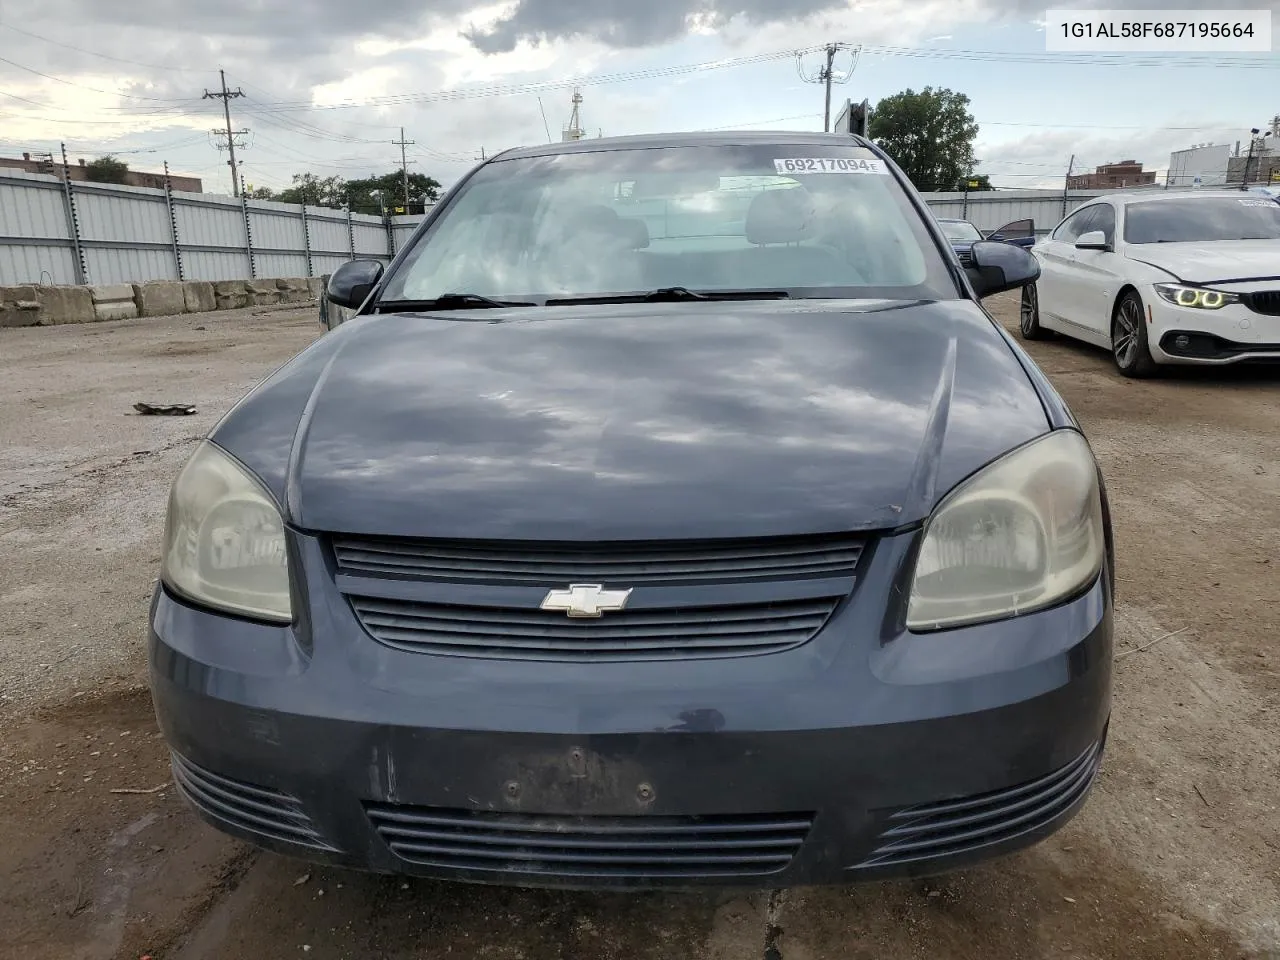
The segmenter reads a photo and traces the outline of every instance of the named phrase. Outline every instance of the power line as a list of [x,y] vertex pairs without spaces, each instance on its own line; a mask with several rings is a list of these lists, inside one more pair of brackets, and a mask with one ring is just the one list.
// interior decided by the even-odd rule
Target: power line
[[159,103],[168,103],[172,104],[185,103],[190,101],[160,98],[129,94],[118,91],[108,91],[75,82],[37,70],[7,59],[0,56],[0,62],[51,81],[105,95],[119,97],[132,100],[149,101]]
[[229,104],[230,100],[236,98],[245,96],[239,87],[234,91],[228,90],[224,70],[219,70],[221,85],[221,90],[212,92],[206,89],[203,95],[203,99],[220,99],[223,103],[225,123],[225,132],[214,129],[213,134],[220,136],[225,136],[225,141],[229,154],[229,162],[233,184],[233,196],[240,196],[239,186],[240,182],[238,174],[235,152],[236,141],[234,137],[246,135],[250,132],[245,129],[233,131],[230,117]]
[[0,23],[0,27],[54,45],[104,59],[147,68],[189,73],[212,72],[212,70],[193,70],[186,68],[147,63],[108,55],[53,39],[6,23]]

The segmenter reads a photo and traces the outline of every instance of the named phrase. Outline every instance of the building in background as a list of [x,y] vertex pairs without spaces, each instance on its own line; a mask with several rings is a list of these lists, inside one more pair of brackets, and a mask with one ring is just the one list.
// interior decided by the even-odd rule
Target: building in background
[[1143,171],[1143,164],[1133,160],[1126,160],[1114,163],[1097,166],[1094,173],[1068,176],[1068,189],[1090,190],[1103,189],[1121,189],[1154,184],[1156,179],[1156,171]]
[[1236,155],[1229,159],[1226,183],[1234,184],[1266,184],[1280,182],[1280,153],[1277,149],[1280,138],[1280,115],[1273,119],[1269,129],[1259,130],[1243,148],[1236,151]]
[[1231,147],[1227,144],[1206,144],[1195,144],[1188,148],[1171,153],[1167,183],[1169,187],[1220,186],[1227,183],[1229,161],[1231,157]]
[[[0,170],[6,168],[22,170],[27,173],[52,175],[62,180],[63,168],[61,162],[55,161],[51,154],[37,155],[25,152],[21,159],[0,157]],[[126,175],[126,185],[164,189],[164,173],[153,173],[129,170]],[[172,189],[176,191],[203,193],[201,178],[171,174],[169,178]],[[87,160],[79,159],[78,163],[69,165],[69,179],[73,181],[88,181]]]

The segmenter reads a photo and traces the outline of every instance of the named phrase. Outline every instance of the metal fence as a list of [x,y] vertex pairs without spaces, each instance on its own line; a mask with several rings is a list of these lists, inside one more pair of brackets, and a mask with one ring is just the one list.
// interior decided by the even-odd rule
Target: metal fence
[[[68,181],[49,176],[0,171],[0,284],[103,284],[157,280],[227,280],[322,276],[355,256],[388,260],[401,248],[424,217],[420,215],[381,217],[330,209],[214,195]],[[985,232],[1019,219],[1034,219],[1037,233],[1044,234],[1073,208],[1100,195],[1101,191],[1000,191],[976,193],[935,193],[923,195],[937,216],[968,219]]]
[[323,276],[353,257],[390,258],[423,218],[419,215],[386,218],[325,208],[166,190],[63,181],[53,176],[0,171],[0,285],[33,284],[104,284],[158,280],[226,280]]

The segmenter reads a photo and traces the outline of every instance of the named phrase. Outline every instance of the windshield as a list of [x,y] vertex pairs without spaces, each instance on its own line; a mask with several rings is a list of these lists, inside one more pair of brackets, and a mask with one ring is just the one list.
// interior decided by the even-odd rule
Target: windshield
[[960,294],[920,215],[898,183],[869,150],[851,145],[789,145],[608,149],[491,162],[470,177],[388,280],[380,301],[422,301],[457,292],[519,302],[595,296],[681,287],[696,291],[773,290],[799,297],[922,299],[956,298]]
[[1144,244],[1171,242],[1187,242],[1280,239],[1280,202],[1257,195],[1236,198],[1225,197],[1132,203],[1126,206],[1124,235],[1125,243]]
[[949,241],[960,242],[974,242],[981,241],[983,237],[977,228],[967,221],[941,220],[939,224],[944,234]]

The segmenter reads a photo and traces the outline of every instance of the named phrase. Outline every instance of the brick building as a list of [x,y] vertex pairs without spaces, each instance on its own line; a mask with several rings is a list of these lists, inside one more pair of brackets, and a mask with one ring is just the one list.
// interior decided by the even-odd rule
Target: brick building
[[1125,161],[1097,166],[1094,173],[1069,176],[1067,185],[1069,189],[1093,190],[1102,189],[1116,189],[1154,184],[1156,179],[1156,171],[1144,171],[1142,163],[1132,160]]
[[[18,169],[27,173],[52,175],[62,179],[63,167],[61,163],[50,159],[50,155],[41,156],[24,153],[21,159],[0,157],[0,168]],[[126,175],[126,185],[164,189],[164,174],[129,170]],[[172,190],[199,193],[203,192],[201,178],[170,174],[170,181]],[[80,159],[77,164],[69,165],[69,176],[72,181],[88,181],[87,161]]]

